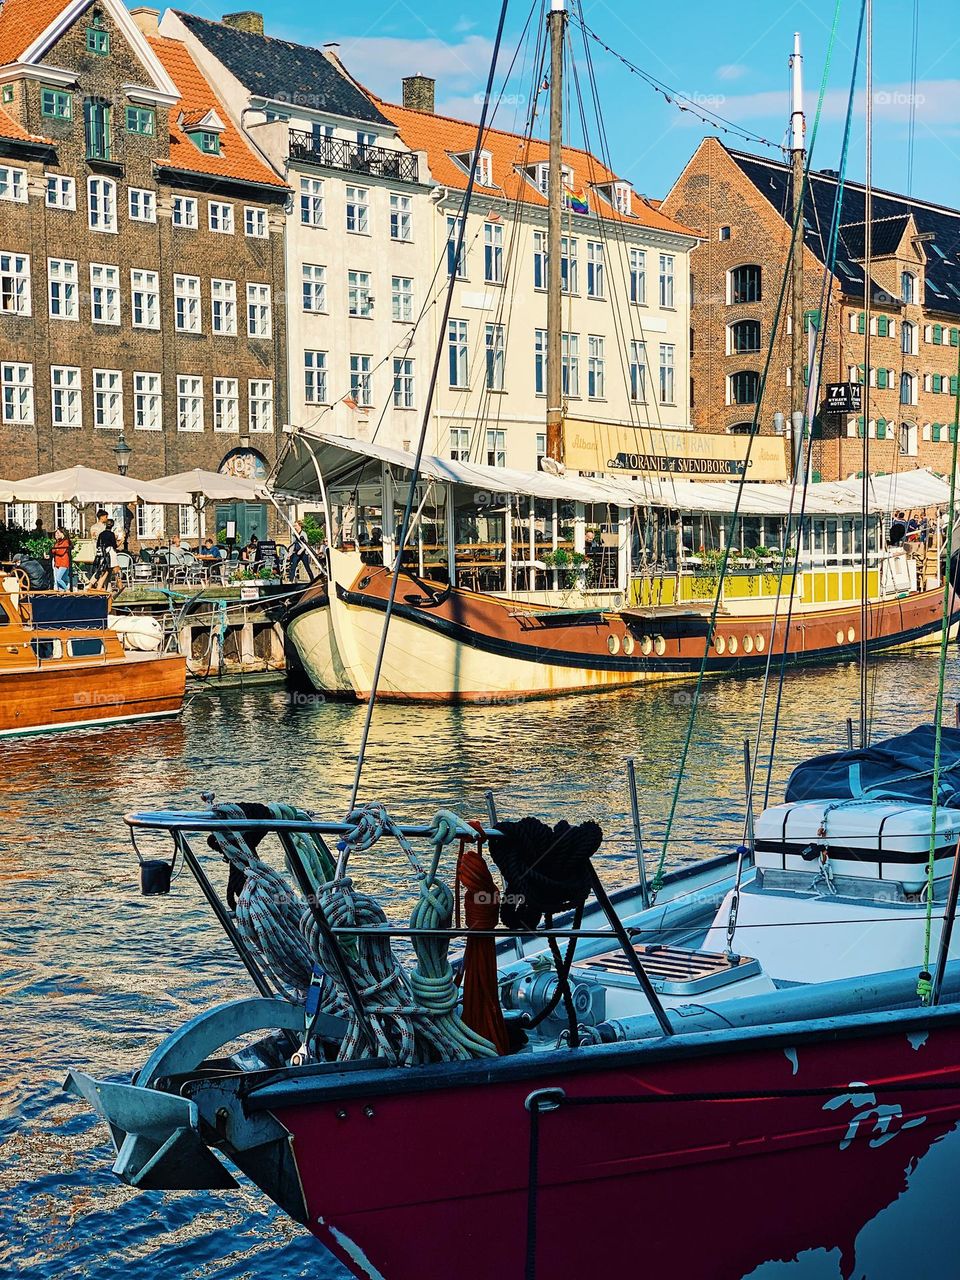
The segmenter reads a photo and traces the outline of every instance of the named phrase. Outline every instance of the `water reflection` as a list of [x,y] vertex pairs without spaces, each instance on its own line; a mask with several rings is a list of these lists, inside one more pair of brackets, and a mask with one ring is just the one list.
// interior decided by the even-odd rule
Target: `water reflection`
[[[58,1090],[67,1064],[118,1074],[136,1070],[163,1035],[199,1009],[247,990],[242,974],[186,877],[167,899],[142,899],[121,814],[133,808],[196,804],[205,789],[224,799],[284,798],[339,817],[347,802],[363,715],[361,707],[329,704],[277,685],[194,697],[182,721],[6,742],[3,746],[4,787],[0,802],[0,996],[6,1036],[0,1103],[0,1267],[30,1277],[94,1274],[101,1280],[117,1277],[332,1277],[341,1273],[325,1254],[247,1184],[240,1194],[133,1194],[112,1179],[103,1129]],[[378,708],[361,797],[384,799],[400,817],[427,816],[441,804],[476,817],[489,786],[502,814],[598,820],[609,837],[599,864],[609,885],[633,878],[624,766],[627,755],[636,757],[646,845],[654,851],[662,834],[688,721],[687,689],[663,687],[564,701],[451,709],[384,705]],[[738,844],[743,814],[742,738],[753,732],[761,704],[762,682],[725,680],[707,686],[679,802],[672,857],[703,856]],[[775,800],[792,765],[814,751],[842,746],[847,715],[856,715],[858,673],[849,666],[826,673],[793,673],[787,680],[773,790]],[[879,664],[871,677],[874,735],[883,736],[928,717],[935,697],[935,654],[920,653]],[[406,909],[410,888],[403,861],[370,857],[358,868],[394,906]],[[956,696],[958,663],[951,655],[947,689]]]

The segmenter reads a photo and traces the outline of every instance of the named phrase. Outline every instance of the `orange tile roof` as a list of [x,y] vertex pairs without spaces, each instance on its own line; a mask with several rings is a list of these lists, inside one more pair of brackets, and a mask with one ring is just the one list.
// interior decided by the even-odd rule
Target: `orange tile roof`
[[0,108],[0,138],[24,142],[49,143],[50,140],[42,136],[29,134],[7,111]]
[[50,25],[65,8],[66,0],[4,0],[0,12],[0,65],[18,61],[23,53]]
[[[476,145],[477,125],[472,123],[387,103],[371,95],[378,108],[398,129],[403,142],[413,150],[426,152],[432,177],[440,184],[457,189],[465,189],[468,176],[450,155],[471,152]],[[474,186],[479,195],[494,191],[512,201],[519,199],[528,204],[545,207],[547,199],[519,170],[525,166],[547,161],[550,155],[547,142],[496,129],[487,129],[483,148],[491,153],[493,187]],[[697,233],[663,214],[651,203],[634,192],[631,215],[622,215],[592,189],[620,179],[598,159],[580,148],[563,147],[563,163],[573,171],[572,193],[576,196],[588,195],[592,212],[603,217],[653,229],[693,236]]]
[[[166,37],[150,37],[149,43],[175,84],[181,96],[179,105],[170,111],[170,159],[159,166],[284,188],[288,184],[261,160],[229,119],[225,109],[184,44]],[[185,120],[198,120],[212,107],[226,124],[221,134],[219,154],[203,153],[188,137],[179,121],[182,112]]]

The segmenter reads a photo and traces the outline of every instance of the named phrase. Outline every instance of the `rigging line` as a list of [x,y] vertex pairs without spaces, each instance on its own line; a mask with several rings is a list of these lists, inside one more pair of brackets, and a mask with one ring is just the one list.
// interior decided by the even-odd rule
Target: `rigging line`
[[872,309],[873,304],[872,257],[872,233],[873,211],[872,184],[873,44],[873,0],[866,0],[865,141],[866,145],[864,227],[865,240],[864,281],[865,318],[864,333],[864,362],[866,374],[863,415],[864,421],[862,461],[862,500],[861,599],[860,603],[861,623],[859,688],[860,704],[860,747],[865,750],[869,744],[869,730],[867,712],[868,684],[868,631],[869,621],[868,600],[867,513],[870,491],[870,465],[869,422]]
[[909,197],[913,192],[914,149],[915,141],[918,64],[919,22],[919,0],[913,0],[911,42],[911,82],[907,142],[907,165],[906,192]]
[[[802,192],[776,308],[750,434],[748,438],[743,468],[728,526],[731,535],[726,537],[716,596],[712,607],[704,652],[697,677],[686,734],[681,752],[657,868],[653,881],[654,893],[661,887],[671,834],[681,791],[709,654],[709,643],[715,629],[723,585],[729,561],[732,537],[739,514],[748,472],[752,447],[758,431],[758,423],[784,304],[793,256],[802,246],[801,232],[802,228],[803,196]],[[803,181],[805,190],[808,183],[838,31],[842,0],[835,0],[833,18]]]
[[[618,290],[612,289],[610,293],[611,308],[616,332],[620,335],[618,354],[624,386],[628,389],[628,411],[632,421],[635,413],[637,427],[645,425],[652,433],[660,432],[661,444],[665,446],[664,428],[657,394],[652,395],[656,424],[651,422],[650,403],[651,392],[647,346],[641,314],[629,303],[625,306],[629,324],[625,324]],[[599,137],[601,161],[606,167],[612,182],[615,172],[603,115],[592,52],[582,24],[582,0],[575,0],[576,7],[580,12],[580,24],[592,103]],[[627,224],[622,218],[612,217],[612,231],[607,225],[608,220],[599,216],[599,232],[605,251],[611,235],[619,250],[619,266],[626,282],[631,278]],[[627,343],[629,339],[631,356],[636,347],[638,357],[637,398],[632,400],[632,376],[627,359]],[[579,76],[574,65],[574,75],[586,142],[587,129]],[[674,503],[678,503],[675,475],[669,473],[666,482]],[[590,172],[594,172],[593,157],[587,146]],[[662,480],[656,487],[662,498],[664,486]],[[644,288],[646,284],[645,254],[644,250]],[[639,338],[635,337],[634,320],[639,331]]]
[[[866,0],[862,0],[852,67],[838,173],[820,299],[822,338],[817,369],[818,385],[822,383],[823,366],[826,352],[826,326],[824,319],[832,285],[836,278],[836,257],[843,207],[860,51],[864,28]],[[787,641],[792,623],[795,593],[810,471],[809,455],[812,450],[812,431],[805,456],[802,437],[798,457],[798,469],[802,467],[804,479],[800,507],[795,526],[796,542],[792,572],[794,587],[789,595],[785,625],[785,638],[781,659],[764,790],[764,807],[769,803],[774,759],[782,706],[787,660]],[[756,755],[760,755],[758,742]]]
[[723,133],[731,133],[747,141],[754,142],[769,148],[782,150],[782,145],[747,130],[674,89],[634,64],[623,55],[609,45],[589,27],[581,15],[575,18],[583,33],[663,97],[669,105],[676,105],[679,111],[693,115],[702,122],[720,128]]
[[[934,716],[935,742],[931,796],[932,805],[929,855],[926,868],[927,894],[923,962],[923,974],[929,976],[931,953],[933,894],[935,865],[939,786],[941,773],[941,744],[947,649],[949,641],[951,616],[953,540],[956,515],[956,498],[958,451],[958,439],[960,435],[960,349],[958,349],[957,375],[958,379],[958,392],[954,400],[953,441],[951,455],[950,489],[945,556],[942,626],[939,650],[937,691]],[[922,974],[918,986],[918,994],[924,998]],[[924,999],[924,1004],[929,1002],[928,994]]]
[[[420,467],[431,417],[432,405],[443,352],[443,337],[451,309],[456,280],[455,272],[449,278],[440,336],[437,346],[406,500],[376,661],[361,737],[349,809],[355,808],[360,785],[392,614],[394,607],[403,557],[410,526],[410,521],[416,499]],[[502,0],[485,92],[477,132],[477,140],[462,204],[463,216],[457,234],[454,262],[458,262],[465,236],[466,222],[471,202],[508,7],[508,0]]]

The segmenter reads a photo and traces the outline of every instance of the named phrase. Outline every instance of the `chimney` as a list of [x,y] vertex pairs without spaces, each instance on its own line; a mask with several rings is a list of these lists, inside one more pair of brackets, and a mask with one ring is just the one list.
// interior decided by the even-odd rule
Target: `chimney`
[[142,34],[149,38],[157,37],[159,33],[158,28],[160,13],[158,9],[142,6],[130,10],[131,16]]
[[264,35],[264,18],[260,11],[242,11],[223,15],[222,22],[231,27],[247,33],[262,36]]
[[435,79],[421,74],[417,74],[402,79],[402,101],[405,108],[433,114],[435,109]]

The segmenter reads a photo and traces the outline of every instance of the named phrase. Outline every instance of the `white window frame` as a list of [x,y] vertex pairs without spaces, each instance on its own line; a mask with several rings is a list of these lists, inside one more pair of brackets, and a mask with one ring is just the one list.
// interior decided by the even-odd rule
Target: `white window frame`
[[190,374],[184,375],[176,376],[177,414],[177,431],[185,433],[199,433],[204,431],[204,380],[202,376]]
[[218,378],[213,379],[213,431],[219,434],[239,434],[240,417],[239,380],[234,378]]
[[547,232],[536,229],[533,233],[533,283],[535,291],[545,291],[547,287],[549,251]]
[[269,239],[269,226],[267,210],[256,206],[244,206],[244,233],[248,238]]
[[451,427],[449,434],[449,456],[451,461],[469,462],[471,448],[470,429],[465,427]]
[[112,179],[92,174],[87,180],[88,225],[90,229],[101,233],[112,234],[118,232],[117,215],[117,185]]
[[409,323],[414,322],[414,282],[412,277],[392,276],[391,281],[391,313],[394,321]]
[[175,327],[178,332],[191,333],[202,333],[202,306],[200,290],[201,286],[200,277],[177,273],[174,278]]
[[310,405],[322,405],[328,403],[328,384],[327,351],[309,349],[304,351],[304,403]]
[[135,371],[133,375],[134,402],[133,425],[135,430],[154,431],[161,431],[163,427],[162,406],[162,378],[160,373],[145,371]]
[[561,366],[562,394],[568,398],[579,398],[579,333],[571,332],[561,332]]
[[272,338],[272,287],[268,284],[256,282],[246,284],[247,337],[267,339]]
[[628,356],[629,374],[629,396],[631,403],[647,404],[647,372],[648,366],[646,348],[646,343],[642,340],[630,340]]
[[32,314],[32,284],[30,255],[11,251],[0,251],[0,315],[13,315],[28,316]]
[[541,396],[546,395],[548,355],[547,334],[546,329],[536,328],[534,332],[534,382],[535,394]]
[[131,321],[132,327],[151,330],[160,330],[160,273],[140,268],[132,268],[130,273],[131,295]]
[[675,309],[675,255],[660,253],[659,258],[659,306],[664,309]]
[[0,166],[0,200],[26,204],[28,200],[27,170],[14,166],[6,164]]
[[345,195],[346,231],[351,234],[370,235],[370,188],[361,186],[347,185]]
[[172,206],[172,225],[179,229],[197,230],[199,226],[198,215],[198,200],[194,197],[178,195],[173,197]]
[[631,304],[641,306],[646,305],[646,251],[632,246],[629,252],[629,299]]
[[454,389],[469,389],[469,326],[467,320],[451,317],[448,321],[447,340],[449,386]]
[[130,220],[151,224],[156,222],[156,193],[153,189],[130,187],[128,191],[128,216]]
[[390,213],[390,238],[394,241],[404,243],[412,243],[412,198],[408,195],[401,193],[391,192],[389,197]]
[[506,467],[506,430],[498,428],[488,428],[485,433],[486,461],[487,466]]
[[503,268],[504,228],[501,221],[494,222],[487,218],[484,223],[484,282],[492,284],[502,284],[504,279]]
[[208,200],[208,227],[211,233],[233,235],[235,232],[234,203]]
[[348,290],[348,315],[354,318],[368,318],[372,316],[371,283],[372,277],[370,272],[355,270],[348,270],[347,276]]
[[51,173],[45,173],[45,204],[46,208],[76,211],[76,182],[74,178],[66,175]]
[[2,398],[2,423],[7,426],[31,426],[35,420],[34,381],[34,367],[32,363],[13,361],[3,361],[0,365],[0,394]]
[[302,310],[307,314],[322,314],[327,312],[327,292],[326,269],[325,264],[301,263]]
[[251,434],[265,434],[272,433],[274,429],[274,382],[269,379],[251,379],[248,384],[248,412],[249,430]]
[[587,240],[587,261],[586,294],[587,298],[603,299],[605,295],[605,256],[603,241]]
[[394,381],[393,386],[393,408],[407,410],[415,409],[415,361],[408,356],[394,357],[393,364]]
[[503,392],[505,388],[505,356],[504,323],[488,322],[485,325],[485,389],[494,392]]
[[372,393],[372,356],[361,353],[351,353],[349,358],[350,362],[350,394],[359,407],[367,408],[372,407],[373,402]]
[[96,429],[123,431],[123,389],[122,370],[95,369],[92,370],[93,384],[94,423]]
[[79,269],[78,262],[74,260],[47,258],[48,295],[48,311],[51,318],[69,321],[79,321],[80,316],[79,293]]
[[446,262],[448,275],[452,275],[458,279],[467,279],[466,265],[467,249],[467,242],[465,236],[463,241],[458,260],[454,262],[454,256],[463,220],[461,215],[447,215],[447,229]]
[[51,422],[54,427],[68,429],[82,427],[82,372],[79,366],[52,365],[50,369],[51,381]]
[[588,398],[598,400],[605,400],[605,338],[601,335],[588,335],[588,377],[587,390]]
[[567,295],[578,295],[578,238],[574,236],[561,236],[561,291]]
[[220,336],[237,336],[238,330],[237,299],[236,280],[211,278],[210,284],[211,294],[211,331]]
[[300,181],[300,221],[301,225],[317,228],[325,228],[325,192],[324,179],[301,176]]
[[139,503],[136,512],[138,540],[159,540],[164,537],[165,529],[165,516],[166,508],[163,504]]
[[659,388],[660,403],[666,405],[676,404],[676,373],[675,344],[662,343],[658,345],[660,349]]
[[120,278],[120,266],[98,263],[90,263],[90,303],[91,323],[102,325],[120,326],[121,321]]

